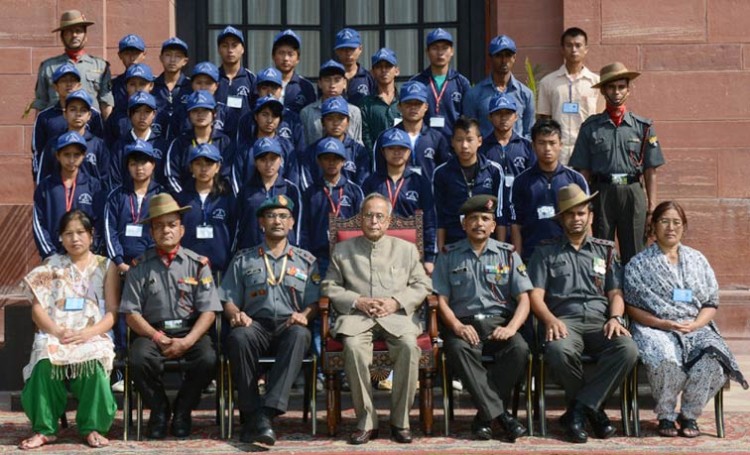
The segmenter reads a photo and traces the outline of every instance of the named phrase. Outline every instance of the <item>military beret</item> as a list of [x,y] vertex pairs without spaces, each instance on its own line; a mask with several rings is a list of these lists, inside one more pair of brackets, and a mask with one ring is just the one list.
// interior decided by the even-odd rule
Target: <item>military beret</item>
[[256,211],[256,217],[260,218],[264,214],[266,210],[281,208],[288,209],[291,213],[294,208],[294,202],[285,195],[278,195],[272,198],[267,199],[260,205]]
[[476,212],[491,213],[495,213],[498,207],[497,198],[493,196],[484,194],[471,197],[460,207],[459,212],[462,215],[467,215]]

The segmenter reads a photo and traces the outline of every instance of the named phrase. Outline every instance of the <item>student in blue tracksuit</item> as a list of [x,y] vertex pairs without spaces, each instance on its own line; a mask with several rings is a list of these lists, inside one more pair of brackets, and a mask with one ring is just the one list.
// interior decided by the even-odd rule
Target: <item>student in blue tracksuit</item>
[[300,183],[304,190],[321,177],[320,169],[316,161],[318,145],[322,140],[329,137],[337,139],[343,143],[347,154],[347,158],[343,168],[343,174],[351,181],[359,185],[370,175],[372,167],[371,153],[365,149],[363,145],[349,136],[348,131],[350,117],[349,104],[341,96],[326,99],[321,106],[323,137],[309,146],[300,162]]
[[[202,62],[197,64],[193,69],[189,83],[189,87],[183,90],[185,93],[181,98],[180,103],[176,105],[170,121],[170,123],[166,137],[171,140],[192,129],[187,109],[189,100],[192,93],[203,90],[209,92],[214,98],[219,86],[219,70],[212,62]],[[214,114],[214,129],[218,131],[224,132],[224,126],[227,108],[225,104],[217,101]]]
[[[87,145],[85,157],[81,167],[81,171],[97,179],[103,187],[107,185],[109,180],[108,174],[110,166],[110,154],[102,139],[93,135],[87,128],[88,121],[90,121],[93,103],[91,96],[84,90],[77,90],[69,94],[65,100],[66,106],[64,117],[67,123],[66,131],[73,131],[84,138]],[[39,185],[44,178],[56,172],[58,166],[56,145],[58,137],[49,141],[39,158],[39,164],[36,177],[36,184]]]
[[222,156],[222,165],[221,174],[223,178],[229,180],[235,151],[232,141],[216,127],[214,115],[217,104],[209,91],[199,90],[190,94],[187,104],[187,114],[192,127],[189,131],[184,132],[172,141],[168,149],[164,164],[167,187],[172,193],[176,194],[182,191],[184,184],[190,179],[189,158],[191,148],[204,143],[211,143],[216,146]]
[[111,87],[115,105],[114,109],[126,110],[129,95],[126,89],[126,72],[132,65],[140,63],[145,59],[146,47],[144,40],[139,36],[135,34],[128,34],[121,39],[118,44],[118,56],[124,67],[125,71],[121,74],[111,79]]
[[513,186],[514,178],[533,165],[536,161],[536,157],[532,149],[530,141],[515,132],[514,126],[517,121],[517,104],[513,98],[503,93],[495,93],[489,103],[489,117],[493,127],[493,131],[484,137],[479,152],[487,158],[501,165],[504,173],[504,185],[508,190]]
[[103,232],[107,255],[117,266],[120,273],[126,273],[136,258],[152,247],[154,243],[148,228],[140,224],[141,220],[147,217],[150,198],[165,190],[155,179],[155,171],[158,158],[152,145],[146,141],[137,139],[125,147],[123,160],[129,177],[109,193],[105,206],[103,219],[104,227]]
[[[307,147],[300,117],[297,113],[284,106],[279,123],[276,129],[279,136],[291,142],[297,155],[303,153]],[[282,98],[283,89],[282,75],[277,69],[269,67],[258,73],[256,80],[256,88],[258,99],[272,96],[283,103]],[[254,110],[245,114],[240,118],[237,130],[236,142],[238,150],[244,148],[252,146],[256,139],[256,124],[255,117],[258,103],[257,100]]]
[[363,50],[361,36],[356,30],[349,28],[344,28],[336,34],[334,49],[337,59],[345,67],[345,77],[347,81],[346,98],[349,103],[358,104],[361,99],[371,94],[376,93],[377,85],[372,75],[363,67],[358,62],[360,56]]
[[[67,130],[68,126],[64,116],[65,102],[67,95],[81,88],[81,76],[75,65],[71,63],[65,63],[57,68],[52,75],[52,81],[59,98],[57,103],[39,112],[34,123],[32,138],[32,171],[35,180],[38,170],[40,157],[48,142],[55,139]],[[104,124],[100,112],[92,106],[91,111],[91,117],[87,124],[87,130],[96,137],[103,138],[104,134]]]
[[[80,209],[90,216],[95,226],[103,213],[103,190],[98,179],[85,173],[80,169],[86,155],[86,140],[75,131],[68,131],[57,138],[55,145],[57,162],[56,171],[44,178],[35,189],[33,211],[33,233],[36,246],[41,258],[44,259],[53,254],[64,252],[59,235],[59,223],[64,214],[74,209]],[[100,243],[99,234],[96,233],[94,241],[95,251]]]
[[296,68],[300,62],[301,52],[301,39],[291,28],[278,33],[273,39],[272,56],[275,68],[282,74],[282,91],[279,97],[286,108],[298,114],[306,106],[316,101],[317,97],[313,83],[297,73]]
[[157,111],[166,113],[165,120],[165,124],[160,125],[160,131],[166,134],[168,126],[168,121],[171,117],[175,107],[180,101],[185,91],[184,89],[189,85],[189,80],[182,70],[188,62],[188,45],[182,39],[175,37],[171,37],[163,42],[159,59],[162,64],[163,71],[154,81],[154,85],[151,93],[156,100]]
[[[282,177],[279,172],[282,164],[282,157],[283,153],[280,143],[274,138],[266,138],[256,142],[253,148],[253,154],[255,162],[255,172],[242,188],[237,196],[238,217],[235,251],[259,245],[263,240],[263,235],[256,217],[256,211],[262,202],[282,194],[294,203],[293,214],[295,220],[302,220],[304,214],[302,204],[302,197],[298,186]],[[297,246],[300,238],[300,222],[289,233],[289,242]]]
[[392,128],[385,131],[379,138],[380,152],[384,157],[386,165],[367,178],[363,184],[363,190],[365,194],[376,192],[388,197],[391,202],[394,214],[404,217],[413,216],[417,210],[421,210],[423,214],[424,266],[427,273],[431,275],[438,250],[436,240],[437,233],[435,203],[431,181],[424,174],[424,170],[411,165],[412,143],[407,133],[397,128]]
[[130,175],[125,158],[125,151],[128,146],[133,144],[138,140],[146,141],[151,145],[156,166],[153,179],[160,184],[164,185],[164,160],[169,144],[165,139],[152,128],[153,123],[156,117],[156,100],[152,95],[146,92],[137,92],[129,98],[128,114],[132,127],[129,133],[119,139],[111,149],[111,161],[109,174],[110,182],[109,188],[114,188],[130,178]]
[[218,274],[224,272],[232,256],[232,249],[236,227],[236,200],[229,186],[220,175],[222,157],[219,151],[214,145],[207,143],[193,148],[190,153],[190,167],[193,177],[187,184],[185,190],[174,197],[181,207],[189,206],[193,208],[184,214],[182,222],[185,228],[185,233],[181,242],[183,246],[199,254],[209,258],[212,272],[218,279]]
[[511,222],[511,238],[516,250],[526,262],[531,256],[536,246],[542,241],[561,236],[564,232],[554,216],[558,211],[557,202],[557,193],[560,188],[575,183],[588,194],[589,189],[585,179],[580,173],[562,164],[559,159],[562,148],[562,133],[560,123],[551,119],[539,119],[531,129],[533,147],[538,161],[534,165],[517,176],[513,185],[506,216]]
[[503,173],[500,165],[477,154],[482,142],[478,122],[474,119],[461,117],[455,122],[452,144],[456,157],[436,168],[433,178],[433,191],[435,198],[438,228],[437,241],[439,252],[446,245],[465,238],[465,233],[462,227],[459,212],[461,205],[472,196],[487,194],[496,196],[498,200],[497,219],[495,238],[505,239],[507,231],[503,212],[507,199],[507,192],[503,187]]
[[447,139],[451,139],[454,123],[463,112],[462,101],[470,88],[469,79],[449,67],[454,53],[453,48],[453,36],[443,29],[438,28],[429,33],[426,38],[426,53],[430,62],[430,66],[410,79],[423,83],[430,91],[428,97],[428,117],[430,127],[435,128],[442,132]]
[[105,142],[109,148],[119,139],[124,136],[129,132],[131,127],[128,113],[127,104],[129,97],[139,91],[151,92],[154,78],[151,68],[147,65],[142,63],[137,63],[130,66],[123,76],[125,81],[126,98],[123,103],[115,107],[105,123]]
[[[420,168],[423,175],[431,181],[435,168],[449,160],[452,156],[449,143],[443,134],[436,129],[429,127],[425,121],[425,116],[428,109],[428,88],[418,81],[408,81],[401,87],[399,98],[399,108],[402,120],[396,127],[406,132],[410,140],[412,147],[409,166]],[[376,172],[385,170],[386,165],[379,141],[376,141],[373,153],[374,168]]]
[[239,187],[252,177],[254,170],[253,145],[259,140],[266,138],[276,138],[280,144],[283,152],[281,173],[283,177],[298,185],[299,179],[298,153],[294,149],[293,144],[278,134],[278,129],[284,108],[281,102],[272,95],[257,99],[252,126],[252,135],[249,139],[253,142],[242,144],[236,151],[234,162],[232,166],[232,184],[235,193],[239,192]]
[[226,115],[224,119],[223,130],[231,138],[235,137],[239,119],[244,113],[251,111],[255,103],[255,89],[256,77],[250,70],[242,66],[242,58],[245,52],[245,44],[242,32],[231,26],[226,26],[217,39],[218,53],[222,62],[219,68],[219,85],[215,95],[216,101],[226,106]]

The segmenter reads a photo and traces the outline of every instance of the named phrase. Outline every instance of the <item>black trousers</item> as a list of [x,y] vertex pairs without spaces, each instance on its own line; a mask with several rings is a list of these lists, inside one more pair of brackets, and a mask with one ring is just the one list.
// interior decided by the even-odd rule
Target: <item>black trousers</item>
[[[169,409],[169,403],[165,392],[162,378],[164,370],[164,363],[166,359],[157,345],[150,339],[143,337],[137,337],[131,344],[129,354],[129,366],[133,380],[145,403],[152,411],[159,410],[165,411]],[[201,397],[201,392],[216,375],[216,353],[209,336],[203,335],[179,360],[181,370],[184,372],[184,377],[173,407],[176,412],[189,412],[198,405]]]
[[[470,322],[477,332],[481,341],[477,346],[472,346],[447,328],[442,331],[441,336],[444,340],[444,348],[450,369],[456,373],[469,393],[474,404],[478,411],[478,418],[484,421],[489,421],[505,412],[514,386],[525,373],[529,350],[528,345],[519,332],[508,340],[490,341],[486,339],[496,327],[507,325],[508,320],[502,316]],[[482,355],[492,356],[495,360],[486,367],[482,362]]]
[[[297,325],[285,326],[286,318],[274,321],[254,319],[250,327],[236,327],[231,330],[227,344],[229,357],[231,362],[233,378],[238,391],[238,407],[241,412],[257,412],[262,407],[272,408],[280,414],[287,412],[290,390],[301,369],[303,360],[310,347],[311,339],[310,331],[305,327]],[[266,392],[261,401],[258,389],[258,379],[261,373],[260,358],[268,355],[275,355],[275,361],[266,375]]]
[[622,265],[627,264],[631,258],[645,248],[644,234],[647,208],[646,193],[640,182],[636,182],[628,185],[592,184],[591,192],[599,191],[599,197],[593,200],[595,217],[593,233],[595,237],[614,241],[617,234]]

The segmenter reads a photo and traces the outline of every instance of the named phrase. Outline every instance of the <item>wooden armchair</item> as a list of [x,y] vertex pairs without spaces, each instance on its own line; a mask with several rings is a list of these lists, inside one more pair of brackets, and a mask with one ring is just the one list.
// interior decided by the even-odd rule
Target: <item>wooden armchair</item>
[[[321,297],[319,304],[321,323],[321,366],[326,377],[327,397],[327,423],[329,436],[334,436],[341,418],[341,390],[340,377],[344,367],[343,343],[331,335],[331,320],[337,316],[327,297]],[[424,434],[431,435],[433,426],[433,378],[437,372],[438,354],[437,298],[431,294],[424,303],[425,331],[418,337],[417,342],[421,352],[419,363],[419,379],[420,383],[419,394],[420,418]],[[387,234],[415,243],[422,257],[424,252],[422,211],[418,211],[413,217],[405,218],[393,216]],[[362,235],[359,216],[341,220],[329,214],[329,242],[332,250],[335,243]],[[386,377],[392,368],[392,364],[385,340],[374,340],[372,368],[370,374],[379,379]]]

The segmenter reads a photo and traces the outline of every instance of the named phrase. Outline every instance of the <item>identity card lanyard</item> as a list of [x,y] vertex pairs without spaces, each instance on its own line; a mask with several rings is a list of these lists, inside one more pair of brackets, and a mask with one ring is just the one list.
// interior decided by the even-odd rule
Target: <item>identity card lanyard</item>
[[67,188],[65,188],[65,196],[66,212],[70,212],[72,208],[72,206],[75,194],[76,186],[76,182],[77,178],[75,178],[74,177],[69,193]]
[[440,107],[440,103],[448,84],[448,80],[444,81],[443,85],[439,94],[438,94],[436,86],[433,78],[431,76],[430,81],[430,86],[436,101],[435,114],[439,114]]
[[396,207],[396,203],[399,194],[406,179],[402,177],[395,190],[395,195],[392,190],[390,178],[387,177],[386,180],[388,195],[392,207]]
[[333,214],[338,218],[341,208],[342,201],[344,189],[343,187],[339,188],[338,197],[338,204],[334,203],[330,190],[326,187],[324,187],[324,191],[328,199]]

